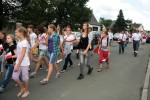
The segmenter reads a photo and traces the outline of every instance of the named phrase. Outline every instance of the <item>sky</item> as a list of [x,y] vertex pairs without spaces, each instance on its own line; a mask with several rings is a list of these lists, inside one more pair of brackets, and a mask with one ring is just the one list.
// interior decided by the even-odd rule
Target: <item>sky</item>
[[149,7],[150,3],[150,0],[89,0],[88,4],[87,2],[87,7],[90,7],[92,9],[95,16],[98,21],[100,17],[103,17],[107,19],[111,19],[116,20],[119,13],[119,10],[122,9],[124,14],[125,19],[132,19],[132,21],[138,23],[142,23],[145,29],[146,30],[150,30],[150,5]]

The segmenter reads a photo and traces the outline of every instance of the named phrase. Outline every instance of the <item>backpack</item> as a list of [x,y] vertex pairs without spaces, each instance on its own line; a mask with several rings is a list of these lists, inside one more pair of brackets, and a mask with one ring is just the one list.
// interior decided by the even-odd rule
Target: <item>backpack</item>
[[[107,47],[109,43],[109,38],[107,38]],[[102,37],[100,45],[101,44],[102,46],[102,41],[103,39]]]

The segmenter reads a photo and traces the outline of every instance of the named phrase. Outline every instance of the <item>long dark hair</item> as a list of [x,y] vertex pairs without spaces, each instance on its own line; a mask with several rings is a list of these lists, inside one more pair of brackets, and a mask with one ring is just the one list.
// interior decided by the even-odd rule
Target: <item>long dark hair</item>
[[[59,35],[63,35],[64,34],[62,26],[60,24],[57,25],[57,28],[59,26],[60,27],[60,30],[59,30]],[[58,31],[58,30],[57,30]],[[57,32],[58,33],[58,32]]]
[[[86,31],[87,36],[89,32],[89,23],[88,22],[84,22],[82,25],[82,32],[85,32]],[[87,30],[84,30],[83,27],[84,24],[88,25],[87,26]]]
[[45,29],[43,25],[42,26],[41,24],[37,26],[37,31],[38,29],[39,34],[41,34],[45,33]]
[[1,32],[4,36],[4,38],[2,40],[4,43],[6,39],[6,32],[4,31],[0,31],[0,34]]

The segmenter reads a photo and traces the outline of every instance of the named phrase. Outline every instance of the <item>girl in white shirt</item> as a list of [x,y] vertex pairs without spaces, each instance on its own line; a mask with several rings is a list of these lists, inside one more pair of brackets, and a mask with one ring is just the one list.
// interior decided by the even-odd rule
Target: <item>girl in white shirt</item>
[[42,62],[42,59],[47,67],[49,66],[48,59],[47,60],[46,55],[48,51],[47,42],[46,42],[48,39],[46,32],[45,34],[44,26],[43,25],[39,25],[38,28],[39,33],[40,33],[38,37],[38,41],[34,46],[33,48],[37,48],[35,47],[39,46],[39,55],[37,63],[35,70],[35,71],[30,74],[30,78],[32,78],[36,77],[36,75],[39,69]]
[[71,59],[71,54],[73,50],[73,43],[75,39],[75,38],[71,33],[71,28],[69,27],[66,28],[66,33],[67,33],[65,37],[64,36],[65,45],[64,49],[65,53],[65,62],[62,70],[61,71],[62,73],[66,71],[68,64],[69,62],[70,64],[70,68],[73,64],[73,63]]
[[[29,85],[28,68],[30,64],[30,61],[28,55],[28,43],[26,39],[26,38],[28,34],[27,35],[27,30],[23,27],[19,27],[18,29],[17,27],[16,34],[19,39],[19,41],[17,45],[17,58],[15,64],[14,71],[12,76],[13,80],[15,80],[20,88],[20,92],[17,95],[17,97],[25,98],[26,97],[29,95],[29,91],[28,86]],[[23,85],[19,79],[19,77],[22,72],[22,79],[25,83],[25,86],[23,86]]]
[[37,36],[33,31],[33,25],[29,25],[28,27],[29,37],[30,41],[29,39],[30,45],[30,49],[31,47],[29,54],[30,60],[36,63],[37,63],[37,59],[35,59],[33,54],[34,48],[32,47],[36,44],[37,40]]

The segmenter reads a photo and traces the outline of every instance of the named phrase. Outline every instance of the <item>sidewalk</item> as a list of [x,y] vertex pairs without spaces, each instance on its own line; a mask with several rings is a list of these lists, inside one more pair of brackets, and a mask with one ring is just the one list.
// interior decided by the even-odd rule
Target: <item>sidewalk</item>
[[143,88],[142,93],[141,100],[150,100],[150,57],[149,60],[147,69],[145,79]]

